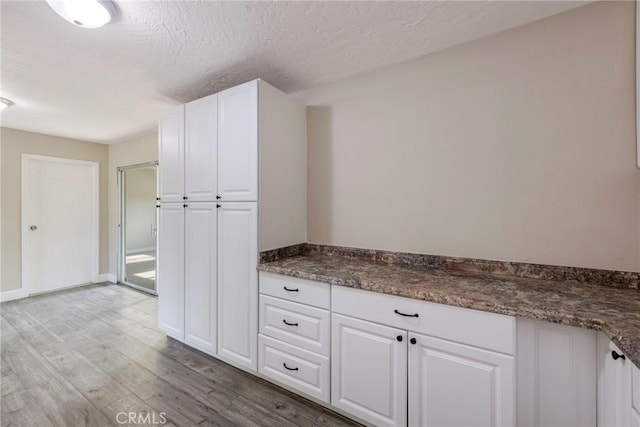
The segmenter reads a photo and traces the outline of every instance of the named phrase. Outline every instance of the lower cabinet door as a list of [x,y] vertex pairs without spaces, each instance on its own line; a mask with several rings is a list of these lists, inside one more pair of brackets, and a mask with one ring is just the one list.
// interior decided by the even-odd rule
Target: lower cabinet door
[[332,346],[331,401],[334,406],[376,426],[406,426],[407,420],[407,331],[336,314],[332,314]]
[[215,203],[189,203],[185,210],[185,342],[209,354],[215,354],[217,350],[216,344],[217,304],[216,270],[217,260],[216,252],[217,246],[217,211]]
[[515,366],[514,357],[471,346],[409,332],[408,357],[409,362],[408,395],[409,426],[515,426]]
[[220,203],[218,210],[218,336],[218,357],[242,369],[254,372],[257,370],[258,299],[258,278],[256,269],[258,259],[257,202],[233,203]]
[[159,213],[157,268],[158,304],[158,317],[159,327],[169,335],[180,340],[184,340],[184,300],[185,296],[184,287],[184,208],[182,203],[162,203]]
[[630,425],[634,427],[640,427],[640,368],[634,365],[629,361],[631,365],[631,406]]
[[595,427],[597,423],[597,384],[596,341],[596,331],[535,320],[517,318],[517,361],[518,383],[517,389],[518,427],[557,426]]
[[630,424],[629,420],[631,403],[631,362],[619,356],[623,354],[603,333],[597,332],[597,366],[598,370],[597,395],[597,426],[602,427],[609,427],[626,426]]

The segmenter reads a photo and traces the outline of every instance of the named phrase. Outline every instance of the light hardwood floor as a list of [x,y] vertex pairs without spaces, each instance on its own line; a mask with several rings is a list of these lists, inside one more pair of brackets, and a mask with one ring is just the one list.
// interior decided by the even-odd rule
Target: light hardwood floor
[[157,299],[125,287],[109,284],[97,284],[0,304],[1,348],[1,411],[1,426],[81,426],[142,425],[117,423],[125,419],[121,412],[139,413],[161,422],[161,413],[166,413],[166,425],[185,426],[350,426],[355,424],[317,405],[168,338],[156,328]]

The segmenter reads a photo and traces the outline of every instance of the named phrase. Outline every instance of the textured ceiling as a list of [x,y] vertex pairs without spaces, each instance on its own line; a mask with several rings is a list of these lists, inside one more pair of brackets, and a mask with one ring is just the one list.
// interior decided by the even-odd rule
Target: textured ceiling
[[43,1],[1,1],[1,70],[0,95],[14,101],[16,105],[2,112],[2,126],[98,142],[111,143],[146,133],[155,128],[158,116],[170,106],[189,101],[259,76],[287,92],[310,88],[393,63],[406,60],[529,22],[579,6],[585,2],[527,1],[319,2],[118,2],[122,17],[116,22],[96,30],[77,28],[58,17]]

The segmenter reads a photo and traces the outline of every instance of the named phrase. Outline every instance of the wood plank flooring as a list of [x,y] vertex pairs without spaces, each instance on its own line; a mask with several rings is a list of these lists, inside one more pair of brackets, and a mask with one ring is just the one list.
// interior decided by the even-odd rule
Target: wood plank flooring
[[[167,337],[157,329],[157,299],[125,287],[111,284],[97,284],[0,304],[0,422],[2,426],[65,426],[156,425],[165,418],[168,426],[353,426],[357,424],[305,399],[217,360]],[[138,415],[137,419],[127,419],[129,411]]]

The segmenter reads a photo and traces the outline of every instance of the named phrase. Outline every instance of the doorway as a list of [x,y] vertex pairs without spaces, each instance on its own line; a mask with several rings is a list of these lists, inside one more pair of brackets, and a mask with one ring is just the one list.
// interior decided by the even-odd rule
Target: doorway
[[99,164],[95,162],[27,154],[23,154],[21,183],[22,191],[22,288],[29,294],[42,293],[97,281],[98,257],[98,242],[99,212],[98,208],[99,176]]
[[119,208],[119,255],[118,282],[148,293],[157,294],[156,277],[157,201],[157,162],[153,162],[118,168]]

